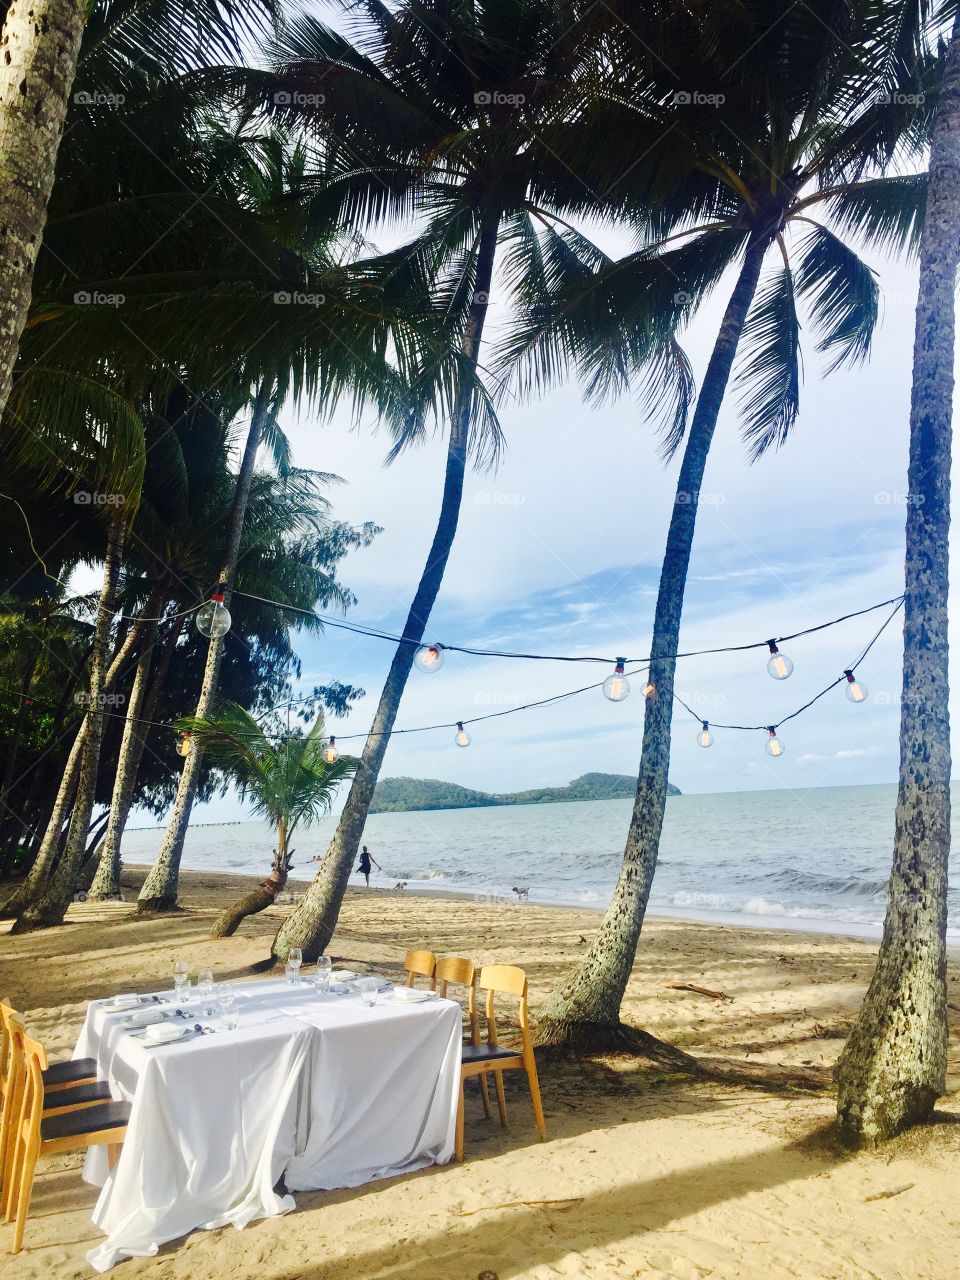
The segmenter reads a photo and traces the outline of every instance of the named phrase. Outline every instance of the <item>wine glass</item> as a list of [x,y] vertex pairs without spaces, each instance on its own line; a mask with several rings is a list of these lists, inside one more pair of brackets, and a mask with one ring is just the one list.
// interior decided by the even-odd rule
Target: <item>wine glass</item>
[[317,958],[314,980],[314,984],[318,993],[324,994],[329,992],[331,976],[332,966],[331,958],[325,954]]
[[286,963],[286,977],[288,982],[292,985],[299,985],[301,980],[300,976],[300,972],[302,964],[302,948],[293,948],[289,951]]
[[179,958],[174,965],[173,976],[175,994],[175,998],[178,1002],[182,998],[184,991],[189,985],[189,968],[186,962]]
[[198,989],[204,1001],[203,1010],[204,1014],[208,1016],[215,1012],[212,1002],[215,987],[213,974],[212,970],[207,969],[200,972],[198,976]]

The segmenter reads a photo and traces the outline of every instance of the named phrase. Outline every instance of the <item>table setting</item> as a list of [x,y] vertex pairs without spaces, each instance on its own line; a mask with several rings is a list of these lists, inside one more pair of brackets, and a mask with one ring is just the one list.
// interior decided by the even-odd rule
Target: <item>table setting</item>
[[102,1188],[92,1219],[106,1237],[87,1257],[93,1268],[103,1272],[125,1256],[152,1256],[162,1244],[195,1229],[245,1225],[256,1218],[289,1212],[296,1206],[291,1192],[352,1186],[449,1161],[453,1153],[461,1051],[461,1010],[457,1002],[395,985],[376,975],[333,969],[326,957],[308,976],[294,955],[283,977],[217,984],[210,970],[201,970],[195,987],[182,960],[175,966],[172,991],[124,994],[91,1002],[73,1056],[96,1059],[99,1078],[109,1081],[114,1098],[133,1104],[127,1134],[118,1163],[109,1171],[104,1148],[90,1149],[83,1178]]

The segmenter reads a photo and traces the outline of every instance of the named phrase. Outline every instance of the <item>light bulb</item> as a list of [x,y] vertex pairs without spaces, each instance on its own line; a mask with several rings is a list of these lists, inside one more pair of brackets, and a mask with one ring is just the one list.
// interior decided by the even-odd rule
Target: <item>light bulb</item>
[[846,670],[844,674],[846,678],[845,693],[846,698],[854,703],[861,703],[868,699],[868,689],[866,685],[857,679],[851,670]]
[[179,739],[177,743],[177,751],[183,757],[189,756],[192,750],[192,736],[189,732],[185,732]]
[[767,663],[767,670],[770,676],[779,680],[787,679],[792,674],[794,667],[792,660],[786,655],[780,652],[774,640],[770,639],[768,644],[771,655]]
[[463,722],[457,722],[457,732],[454,739],[455,743],[458,747],[465,748],[469,746],[471,742],[470,734],[464,728]]
[[204,635],[211,639],[218,639],[229,631],[231,624],[231,614],[224,604],[222,594],[217,593],[212,596],[210,600],[198,609],[195,618],[197,629]]
[[714,736],[710,730],[708,721],[703,721],[701,730],[697,736],[697,744],[703,748],[708,748],[714,743]]
[[338,758],[338,752],[335,745],[336,741],[335,736],[331,735],[323,751],[323,759],[326,764],[334,764]]
[[624,673],[626,659],[617,657],[614,673],[607,677],[603,683],[602,690],[605,697],[614,702],[621,702],[628,697],[630,690],[630,684]]
[[768,729],[768,738],[765,748],[767,753],[772,757],[779,757],[784,754],[785,748],[782,742],[777,736],[775,727],[771,726]]
[[442,646],[435,644],[421,646],[417,649],[414,658],[414,663],[421,671],[430,672],[438,670],[443,664],[443,653]]
[[655,685],[649,681],[644,685],[643,692],[643,696],[647,698],[651,697],[655,692]]

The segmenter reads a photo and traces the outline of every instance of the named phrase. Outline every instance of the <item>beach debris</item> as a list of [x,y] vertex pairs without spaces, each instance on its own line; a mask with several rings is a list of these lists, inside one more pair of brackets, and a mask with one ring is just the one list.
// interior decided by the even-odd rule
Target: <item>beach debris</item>
[[734,997],[723,991],[711,989],[697,984],[679,981],[668,981],[660,984],[665,988],[688,991],[711,998],[724,1001],[733,1001]]
[[887,1199],[894,1197],[907,1191],[915,1185],[914,1183],[908,1183],[889,1189],[878,1192],[865,1197],[865,1203]]
[[487,1269],[489,1270],[483,1270],[478,1273],[477,1280],[500,1280],[497,1272]]
[[587,943],[587,939],[585,935],[580,935],[579,939],[579,943],[581,944],[585,944]]
[[514,1207],[557,1206],[562,1206],[569,1208],[583,1201],[583,1197],[571,1197],[571,1198],[537,1200],[522,1200],[482,1206],[473,1210],[459,1212],[458,1216],[473,1216],[479,1213]]
[[523,901],[529,901],[529,886],[523,887],[518,887],[514,886],[512,890],[517,896],[518,902]]

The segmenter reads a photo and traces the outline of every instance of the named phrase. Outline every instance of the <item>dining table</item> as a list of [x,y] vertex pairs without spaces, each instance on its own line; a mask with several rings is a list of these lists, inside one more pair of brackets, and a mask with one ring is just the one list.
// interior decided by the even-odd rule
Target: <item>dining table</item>
[[[90,1148],[82,1176],[101,1189],[92,1218],[105,1237],[86,1257],[97,1271],[106,1271],[124,1257],[154,1255],[161,1245],[199,1228],[243,1227],[255,1219],[287,1213],[296,1207],[292,1192],[346,1188],[448,1162],[453,1155],[461,1060],[462,1014],[458,1002],[382,983],[374,1005],[350,981],[321,992],[313,984],[274,978],[230,984],[237,1026],[224,1026],[215,1001],[196,991],[146,993],[131,1001],[91,1000],[73,1056],[96,1059],[98,1076],[109,1083],[114,1098],[132,1103],[127,1133],[117,1162],[109,1169],[105,1147]],[[181,1030],[181,1037],[162,1043],[149,1028],[158,1024]]]

